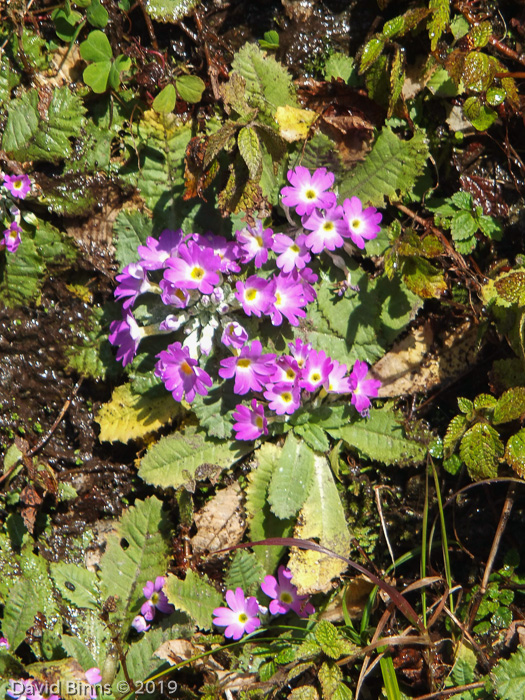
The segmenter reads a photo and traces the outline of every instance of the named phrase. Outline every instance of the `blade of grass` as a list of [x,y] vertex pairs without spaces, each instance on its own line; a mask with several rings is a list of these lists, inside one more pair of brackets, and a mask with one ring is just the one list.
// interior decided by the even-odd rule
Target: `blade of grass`
[[401,700],[401,695],[394,667],[392,657],[383,655],[380,660],[380,666],[383,679],[385,692],[386,694],[387,700]]
[[[435,486],[441,530],[442,547],[445,571],[445,579],[450,590],[453,586],[448,546],[448,542],[445,522],[443,505],[437,471],[433,462],[432,458],[430,458],[430,462],[433,474]],[[449,606],[451,611],[454,612],[454,601],[451,593],[449,596]]]

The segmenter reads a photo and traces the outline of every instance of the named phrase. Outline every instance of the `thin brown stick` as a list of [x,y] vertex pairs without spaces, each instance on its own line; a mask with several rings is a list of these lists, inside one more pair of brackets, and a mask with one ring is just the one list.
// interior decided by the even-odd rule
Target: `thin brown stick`
[[78,392],[85,377],[81,376],[79,380],[73,389],[71,396],[67,399],[52,426],[36,445],[27,452],[27,456],[31,457],[45,445],[55,431],[68,409],[72,401]]
[[447,698],[471,690],[477,689],[485,686],[485,682],[481,681],[442,690],[414,698],[413,700],[440,700],[443,698]]
[[508,488],[507,494],[489,555],[480,587],[475,599],[469,615],[469,629],[471,628],[482,600],[487,590],[489,579],[500,544],[513,507],[516,488],[515,484],[511,483]]

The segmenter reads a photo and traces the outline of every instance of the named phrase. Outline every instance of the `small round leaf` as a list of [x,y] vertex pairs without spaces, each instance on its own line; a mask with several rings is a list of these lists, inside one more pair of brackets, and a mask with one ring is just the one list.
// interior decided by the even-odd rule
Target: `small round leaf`
[[191,103],[198,103],[202,97],[202,94],[205,88],[204,82],[197,76],[184,75],[177,78],[175,82],[177,92],[180,98],[185,101]]

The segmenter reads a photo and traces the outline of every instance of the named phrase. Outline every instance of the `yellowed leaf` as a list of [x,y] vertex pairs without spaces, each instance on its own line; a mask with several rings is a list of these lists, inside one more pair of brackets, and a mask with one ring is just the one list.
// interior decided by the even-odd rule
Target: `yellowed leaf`
[[179,414],[180,409],[170,394],[149,396],[146,394],[142,395],[133,393],[129,383],[115,388],[110,401],[101,407],[96,417],[101,429],[99,440],[113,442],[119,441],[125,443],[132,439],[141,438],[155,431]]
[[317,118],[317,113],[310,110],[301,109],[288,105],[283,106],[279,106],[275,114],[275,119],[279,125],[279,130],[280,134],[286,141],[291,142],[306,139],[310,128]]
[[469,320],[458,327],[446,332],[440,337],[436,337],[429,322],[411,331],[407,336],[400,341],[380,360],[371,368],[371,375],[382,382],[379,392],[379,397],[391,397],[426,392],[455,378],[470,368],[478,350],[478,335],[477,328]]

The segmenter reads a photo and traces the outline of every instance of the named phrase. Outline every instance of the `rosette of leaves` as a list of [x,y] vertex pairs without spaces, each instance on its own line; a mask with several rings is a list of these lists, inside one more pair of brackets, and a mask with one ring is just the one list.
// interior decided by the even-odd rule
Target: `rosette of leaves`
[[431,202],[426,205],[429,210],[435,214],[435,222],[438,227],[450,230],[454,246],[459,253],[465,255],[471,253],[477,245],[480,234],[492,240],[501,240],[502,232],[502,227],[493,217],[485,215],[481,206],[474,206],[472,195],[467,192],[460,191],[441,202]]
[[515,387],[508,390],[498,399],[488,394],[480,394],[473,401],[462,397],[458,398],[459,414],[453,418],[448,427],[444,439],[445,467],[450,471],[456,471],[460,463],[455,457],[455,452],[459,451],[460,460],[465,463],[472,479],[477,480],[496,477],[499,465],[504,459],[520,477],[525,475],[525,429],[522,428],[508,436],[508,430],[504,435],[504,425],[521,420],[525,415],[525,387]]

